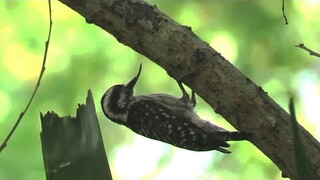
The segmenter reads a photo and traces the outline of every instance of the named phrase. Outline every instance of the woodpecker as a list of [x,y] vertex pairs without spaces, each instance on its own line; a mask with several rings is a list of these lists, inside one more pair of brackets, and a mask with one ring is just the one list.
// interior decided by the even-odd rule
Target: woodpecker
[[231,153],[226,148],[230,146],[226,141],[235,140],[233,141],[247,140],[250,134],[245,131],[229,131],[210,122],[202,119],[193,110],[196,104],[195,94],[193,91],[190,99],[181,82],[177,81],[180,88],[183,94],[181,98],[179,98],[166,94],[153,94],[137,96],[134,95],[134,87],[141,73],[142,65],[140,64],[138,73],[129,83],[114,85],[105,92],[101,99],[101,103],[102,109],[107,118],[116,123],[123,125],[127,127],[136,133],[149,138],[171,144],[177,147],[194,151],[204,151],[217,150],[223,153]]

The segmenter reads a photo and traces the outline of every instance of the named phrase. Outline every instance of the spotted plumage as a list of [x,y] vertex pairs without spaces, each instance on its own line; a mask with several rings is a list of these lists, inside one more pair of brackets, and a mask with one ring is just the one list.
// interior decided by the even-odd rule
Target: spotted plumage
[[133,89],[139,77],[141,70],[141,64],[140,66],[138,75],[125,85],[116,85],[107,90],[101,99],[101,103],[104,114],[111,120],[117,123],[124,125],[137,133],[146,137],[168,143],[178,147],[195,151],[200,151],[217,150],[224,153],[229,153],[231,152],[223,148],[229,147],[229,144],[225,141],[234,140],[244,140],[248,138],[249,133],[236,131],[235,132],[231,132],[224,129],[200,118],[193,110],[196,104],[195,96],[193,92],[192,93],[191,100],[179,81],[178,84],[183,93],[183,97],[179,98],[165,94],[154,94],[138,96],[133,96]]

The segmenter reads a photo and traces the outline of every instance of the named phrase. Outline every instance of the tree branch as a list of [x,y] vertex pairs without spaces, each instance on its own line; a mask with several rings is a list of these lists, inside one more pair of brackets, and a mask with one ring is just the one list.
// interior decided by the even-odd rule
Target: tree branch
[[294,46],[300,48],[308,52],[309,52],[310,55],[315,56],[320,58],[320,53],[318,53],[308,48],[302,43],[299,44]]
[[6,147],[8,142],[18,126],[23,118],[25,114],[28,110],[36,94],[39,87],[40,87],[40,83],[42,79],[44,73],[48,50],[50,42],[52,26],[52,15],[51,4],[51,0],[48,0],[49,22],[49,27],[47,40],[45,43],[45,47],[42,64],[41,70],[38,78],[37,83],[31,96],[25,108],[20,114],[11,130],[0,146],[0,154],[5,147]]
[[[158,10],[156,6],[152,6],[141,0],[136,0],[132,1],[128,0],[59,0],[82,15],[88,23],[93,23],[112,34],[116,37],[118,41],[130,47],[136,51],[144,55],[165,69],[170,76],[185,83],[207,102],[213,109],[227,120],[238,129],[252,132],[254,135],[250,141],[268,156],[283,172],[287,176],[294,180],[298,179],[297,173],[294,161],[293,144],[293,139],[290,121],[290,115],[268,96],[266,92],[246,77],[228,61],[193,33],[190,27],[182,26]],[[314,179],[319,179],[320,159],[320,146],[316,139],[311,136],[303,127],[299,126],[302,133],[301,138],[307,148],[306,156],[313,157],[312,164],[311,173]]]

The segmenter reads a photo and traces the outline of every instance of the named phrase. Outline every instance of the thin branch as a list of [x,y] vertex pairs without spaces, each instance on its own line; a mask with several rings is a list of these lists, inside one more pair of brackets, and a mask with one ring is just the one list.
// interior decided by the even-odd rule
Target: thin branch
[[297,47],[298,47],[305,50],[305,51],[309,52],[309,54],[320,58],[320,53],[318,53],[308,48],[302,43],[299,43],[301,44],[294,46]]
[[42,66],[41,71],[39,75],[37,83],[33,92],[25,108],[20,114],[16,122],[7,136],[3,142],[0,147],[0,154],[5,147],[6,147],[9,140],[13,134],[29,108],[31,104],[32,103],[38,89],[45,70],[45,66],[46,62],[48,49],[51,36],[52,22],[51,4],[51,0],[48,0],[49,10],[49,22],[50,20],[48,36],[46,43],[45,41],[45,49],[44,53]]
[[286,0],[282,0],[282,10],[283,16],[285,20],[285,24],[288,25],[288,21],[286,16],[285,13],[285,2],[284,1]]

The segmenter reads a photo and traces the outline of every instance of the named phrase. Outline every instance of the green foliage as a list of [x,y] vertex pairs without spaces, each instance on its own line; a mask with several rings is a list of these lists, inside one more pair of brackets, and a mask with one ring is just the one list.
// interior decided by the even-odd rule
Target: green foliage
[[[110,163],[115,179],[127,179],[126,173],[140,179],[164,178],[176,171],[180,173],[174,177],[213,179],[280,179],[280,172],[274,164],[250,143],[242,142],[232,143],[232,155],[222,155],[217,152],[195,153],[179,149],[134,135],[130,130],[110,122],[103,115],[100,109],[100,98],[106,89],[114,84],[127,82],[136,72],[139,64],[143,63],[143,70],[136,88],[136,94],[164,92],[178,96],[181,95],[175,81],[168,76],[165,71],[129,48],[121,44],[112,36],[91,24],[87,24],[81,16],[57,1],[52,2],[54,27],[47,62],[47,69],[38,93],[29,111],[6,148],[0,156],[0,179],[45,179],[40,142],[40,126],[39,111],[44,112],[52,110],[62,115],[74,115],[77,104],[83,100],[89,87],[93,92],[103,136]],[[155,4],[162,11],[180,23],[190,26],[196,34],[209,43],[251,79],[262,87],[281,105],[286,108],[288,91],[300,91],[302,101],[297,105],[302,108],[304,103],[314,105],[315,101],[319,103],[317,91],[319,78],[316,66],[319,61],[293,45],[303,42],[314,49],[320,49],[315,37],[319,23],[319,4],[309,4],[303,1],[287,2],[286,7],[289,25],[285,26],[281,11],[281,3],[266,0],[256,1],[189,1],[161,1],[150,0],[150,4]],[[0,1],[0,17],[2,25],[0,27],[0,103],[0,140],[6,136],[15,120],[25,105],[34,87],[40,69],[48,25],[47,8],[46,1],[19,0],[11,1]],[[200,98],[196,109],[203,118],[215,121],[225,127],[232,128],[220,116],[215,114]],[[302,124],[314,134],[316,126],[306,120],[313,121],[312,108],[307,109],[298,109],[297,113]],[[134,157],[139,157],[139,165],[135,160],[132,166],[140,168],[135,173],[117,169],[117,164],[130,163]],[[152,163],[144,158],[148,153],[153,155]],[[128,154],[125,162],[119,160],[120,155]],[[309,95],[313,95],[312,104]],[[140,172],[144,167],[147,172]]]

